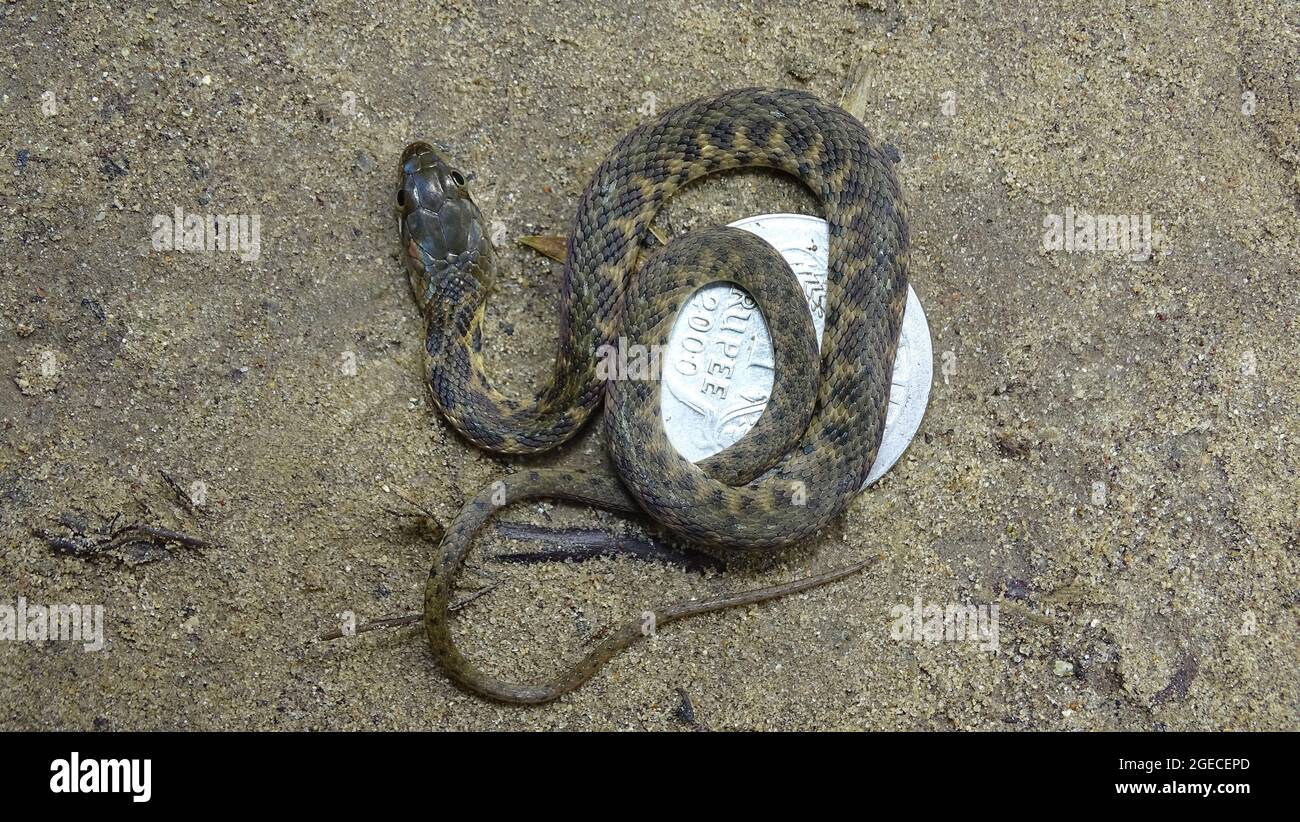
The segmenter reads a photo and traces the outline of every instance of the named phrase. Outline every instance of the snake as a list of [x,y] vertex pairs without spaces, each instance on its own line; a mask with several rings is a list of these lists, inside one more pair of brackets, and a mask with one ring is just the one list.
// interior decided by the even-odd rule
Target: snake
[[[522,468],[479,491],[444,530],[425,588],[423,622],[430,649],[448,678],[481,697],[529,705],[551,701],[587,682],[609,659],[655,629],[679,619],[810,590],[860,572],[871,559],[763,589],[683,601],[655,608],[606,633],[584,655],[544,681],[518,684],[494,677],[467,659],[452,639],[451,620],[455,584],[477,531],[500,510],[523,499],[556,498],[650,519],[684,542],[725,550],[770,553],[808,540],[842,513],[862,486],[880,447],[908,286],[908,221],[895,167],[898,155],[875,142],[859,119],[803,90],[744,87],[682,104],[632,129],[618,141],[586,184],[569,232],[558,300],[558,339],[550,379],[528,400],[506,397],[489,380],[482,355],[484,312],[498,272],[488,225],[471,196],[466,175],[428,142],[413,142],[401,154],[395,208],[403,259],[414,298],[425,320],[424,358],[428,391],[442,416],[470,443],[495,454],[525,456],[553,450],[573,438],[600,409],[607,460],[604,469]],[[664,345],[687,298],[705,284],[731,281],[750,293],[768,326],[773,342],[774,382],[770,400],[755,424],[737,443],[696,464],[677,453],[665,433],[660,414],[658,374],[645,379],[609,378],[599,359],[617,345]],[[702,228],[657,245],[649,228],[663,204],[684,186],[715,172],[764,167],[793,177],[815,195],[829,228],[825,321],[821,351],[801,287],[780,254],[759,237],[731,227]]]

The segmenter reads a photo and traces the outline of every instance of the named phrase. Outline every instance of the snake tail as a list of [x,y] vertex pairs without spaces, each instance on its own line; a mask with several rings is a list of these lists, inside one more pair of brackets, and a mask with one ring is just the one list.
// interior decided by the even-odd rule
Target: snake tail
[[735,607],[756,604],[803,592],[846,578],[866,568],[874,559],[856,562],[826,572],[763,588],[677,602],[645,610],[640,616],[605,632],[602,640],[547,681],[538,683],[513,683],[491,676],[462,655],[451,636],[451,607],[455,584],[477,531],[496,513],[514,502],[541,497],[583,502],[620,513],[634,513],[640,509],[614,477],[577,470],[543,469],[511,475],[488,486],[469,502],[448,528],[440,546],[439,557],[425,586],[424,621],[430,648],[446,674],[464,688],[497,701],[520,704],[538,704],[552,701],[582,685],[613,657],[663,626],[683,619]]

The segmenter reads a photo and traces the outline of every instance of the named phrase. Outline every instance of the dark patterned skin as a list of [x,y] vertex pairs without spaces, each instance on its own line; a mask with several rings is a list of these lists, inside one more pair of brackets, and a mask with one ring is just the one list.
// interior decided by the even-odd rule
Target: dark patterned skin
[[[907,223],[892,163],[854,117],[800,90],[742,89],[680,106],[625,135],[598,169],[581,199],[569,239],[560,300],[559,344],[552,379],[530,404],[509,400],[490,386],[479,353],[484,304],[494,267],[482,216],[470,198],[462,176],[422,142],[404,151],[398,195],[399,227],[413,290],[426,318],[428,381],[433,398],[452,425],[480,448],[521,455],[547,450],[570,439],[601,403],[613,474],[547,469],[513,473],[478,494],[447,529],[425,593],[425,623],[432,650],[452,679],[479,694],[509,702],[545,702],[585,682],[603,663],[642,635],[642,622],[629,622],[549,683],[522,685],[496,680],[470,664],[453,645],[448,618],[454,582],[478,528],[506,504],[533,497],[567,498],[626,513],[644,512],[687,541],[732,549],[773,550],[806,540],[840,514],[860,489],[880,446],[907,288]],[[755,298],[769,327],[777,360],[773,396],[758,423],[738,443],[700,464],[689,463],[674,450],[661,427],[658,380],[599,379],[596,365],[603,345],[665,345],[680,305],[698,288],[717,279],[737,282]],[[682,186],[711,172],[748,167],[772,167],[797,177],[819,198],[830,230],[826,325],[820,356],[800,287],[782,258],[762,240],[735,229],[708,229],[675,240],[635,270],[648,228],[661,205]],[[656,625],[698,613],[778,597],[836,580],[865,567],[861,564],[762,590],[657,608]]]

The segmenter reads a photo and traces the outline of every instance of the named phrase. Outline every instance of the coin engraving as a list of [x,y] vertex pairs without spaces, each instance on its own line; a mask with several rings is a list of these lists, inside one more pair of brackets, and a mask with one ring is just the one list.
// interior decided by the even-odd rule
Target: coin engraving
[[[693,462],[703,459],[736,442],[758,420],[770,394],[774,377],[771,339],[757,305],[745,291],[729,283],[713,283],[698,290],[687,300],[674,325],[667,347],[661,394],[661,415],[667,436],[678,451]],[[932,374],[932,351],[928,325],[918,299],[910,288],[893,374],[890,401],[881,447],[864,488],[885,473],[900,457],[917,430],[927,404]],[[824,220],[806,215],[776,214],[748,218],[732,224],[769,241],[786,258],[803,288],[819,340],[824,333],[828,231]]]

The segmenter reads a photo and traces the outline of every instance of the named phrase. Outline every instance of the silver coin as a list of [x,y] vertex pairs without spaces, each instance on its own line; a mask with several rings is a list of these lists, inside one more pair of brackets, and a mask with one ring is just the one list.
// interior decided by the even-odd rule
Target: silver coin
[[[774,374],[771,338],[760,311],[745,290],[728,283],[713,283],[693,293],[678,316],[662,359],[661,418],[670,441],[681,454],[695,463],[738,441],[759,418],[771,392]],[[931,338],[925,315],[914,291],[910,288],[893,372],[889,406],[881,447],[863,488],[877,480],[896,463],[916,433],[927,406],[933,371]],[[829,232],[825,220],[804,214],[768,214],[749,218],[730,224],[764,238],[784,256],[802,284],[820,341],[824,331]]]

